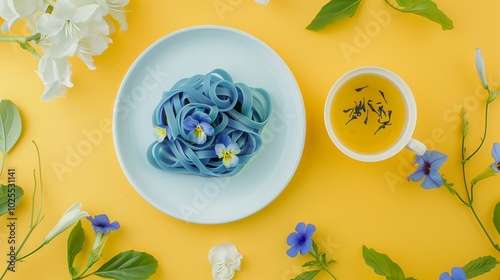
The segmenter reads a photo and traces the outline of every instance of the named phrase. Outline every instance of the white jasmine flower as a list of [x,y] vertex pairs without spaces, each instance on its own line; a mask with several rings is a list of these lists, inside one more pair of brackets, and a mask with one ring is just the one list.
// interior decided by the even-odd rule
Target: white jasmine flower
[[229,280],[233,278],[236,270],[240,270],[242,255],[238,251],[235,245],[228,243],[222,243],[224,244],[217,245],[211,248],[208,255],[209,262],[213,265],[212,270],[212,275],[215,280]]
[[107,10],[112,17],[119,22],[121,31],[124,31],[128,29],[128,25],[125,14],[126,12],[124,8],[129,2],[129,0],[97,0],[98,4],[104,9]]
[[269,0],[253,0],[257,3],[263,5],[267,5],[269,2]]
[[71,66],[69,61],[67,57],[56,58],[48,56],[45,56],[40,59],[37,73],[45,86],[45,90],[43,94],[41,99],[44,101],[48,101],[54,97],[62,97],[67,87],[72,87],[73,85],[70,79],[71,77]]
[[78,7],[68,0],[58,0],[54,5],[53,14],[43,14],[38,20],[36,28],[39,33],[45,35],[44,40],[40,44],[45,54],[55,57],[70,56],[75,55],[78,45],[79,38],[86,34],[91,27],[95,29],[91,24],[95,17],[95,13],[99,10],[99,6],[95,4]]
[[81,206],[81,203],[75,203],[66,211],[61,219],[58,223],[49,233],[44,239],[43,244],[47,244],[55,237],[67,229],[79,220],[84,217],[89,216],[87,212],[80,210]]
[[112,41],[108,38],[103,36],[95,35],[87,35],[79,39],[76,53],[85,63],[91,71],[97,68],[93,65],[94,59],[93,61],[93,56],[102,54],[107,48],[108,44]]
[[2,25],[2,32],[8,32],[13,24],[17,21],[23,17],[32,15],[34,13],[42,6],[43,0],[0,0],[0,16],[6,21]]
[[129,2],[129,0],[74,0],[74,3],[78,6],[93,4],[97,4],[101,7],[103,16],[109,15],[120,23],[120,31],[124,31],[128,29],[128,25],[125,14],[126,12],[124,8]]

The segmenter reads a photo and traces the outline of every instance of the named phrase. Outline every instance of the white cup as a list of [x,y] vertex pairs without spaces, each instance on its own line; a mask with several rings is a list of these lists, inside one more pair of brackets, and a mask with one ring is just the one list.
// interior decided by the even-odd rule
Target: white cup
[[[394,73],[386,69],[372,66],[366,66],[351,70],[337,80],[331,89],[326,100],[324,111],[324,118],[326,129],[330,138],[337,148],[346,155],[357,160],[367,162],[372,162],[381,161],[391,157],[400,152],[404,147],[421,156],[426,150],[426,146],[422,143],[412,138],[417,120],[417,112],[415,99],[410,89],[403,79]],[[402,130],[398,138],[393,145],[386,149],[376,153],[362,153],[354,150],[345,145],[339,138],[336,133],[332,121],[332,103],[340,88],[348,81],[357,76],[367,74],[380,76],[391,82],[397,88],[403,99],[405,110],[405,118]]]

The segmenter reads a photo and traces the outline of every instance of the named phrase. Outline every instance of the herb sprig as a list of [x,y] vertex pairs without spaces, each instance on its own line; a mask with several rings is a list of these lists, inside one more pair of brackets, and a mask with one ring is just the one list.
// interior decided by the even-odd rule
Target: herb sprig
[[[454,28],[452,20],[443,12],[438,8],[436,3],[431,0],[383,0],[392,8],[403,13],[409,13],[421,16],[439,24],[443,30],[450,30]],[[323,29],[327,26],[340,21],[348,17],[353,17],[360,6],[361,0],[331,0],[326,4],[322,8],[311,22],[305,29],[316,31]]]

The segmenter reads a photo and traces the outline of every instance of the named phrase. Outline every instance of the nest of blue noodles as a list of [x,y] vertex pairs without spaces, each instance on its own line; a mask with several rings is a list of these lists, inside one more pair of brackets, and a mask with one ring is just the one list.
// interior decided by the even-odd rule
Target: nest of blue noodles
[[261,133],[271,115],[271,102],[268,92],[260,88],[253,88],[241,83],[234,83],[230,75],[222,69],[216,69],[205,75],[198,75],[180,80],[168,91],[163,92],[162,98],[154,111],[152,121],[155,134],[157,140],[150,145],[147,152],[147,157],[150,164],[161,170],[176,173],[194,174],[205,177],[217,177],[232,176],[238,173],[260,149],[262,145]]

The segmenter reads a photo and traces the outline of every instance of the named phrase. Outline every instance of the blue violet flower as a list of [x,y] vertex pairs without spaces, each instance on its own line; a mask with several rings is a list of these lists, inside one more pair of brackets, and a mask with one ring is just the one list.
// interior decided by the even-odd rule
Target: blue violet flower
[[240,152],[240,148],[237,143],[233,143],[230,137],[226,134],[222,134],[216,139],[215,151],[217,156],[222,159],[223,165],[227,168],[231,168],[236,167],[239,163],[239,159],[237,156]]
[[90,215],[86,218],[90,221],[95,232],[100,232],[104,235],[111,231],[112,231],[116,230],[120,228],[120,224],[116,221],[110,223],[110,221],[106,214],[99,214],[101,215],[96,215],[93,219]]
[[207,137],[214,135],[214,128],[210,124],[211,121],[209,116],[205,113],[197,111],[184,119],[182,125],[186,133],[188,133],[188,140],[197,144],[203,144],[207,141]]
[[463,269],[463,268],[456,267],[451,269],[451,276],[448,272],[444,272],[440,275],[439,280],[467,280],[466,275],[466,274]]
[[500,143],[495,143],[493,144],[492,153],[492,157],[493,157],[495,161],[491,166],[495,171],[496,173],[500,173]]
[[312,240],[312,236],[316,229],[316,227],[312,224],[306,224],[300,221],[295,228],[296,232],[292,232],[287,239],[287,244],[292,247],[286,251],[288,256],[293,257],[297,256],[298,252],[299,252],[303,255],[307,254],[311,250],[313,242]]
[[415,161],[419,166],[415,172],[410,175],[407,179],[415,182],[420,181],[424,179],[421,185],[424,189],[428,189],[437,188],[443,185],[443,180],[442,176],[438,172],[438,170],[443,164],[447,159],[447,155],[436,151],[427,151],[421,156],[417,155]]

